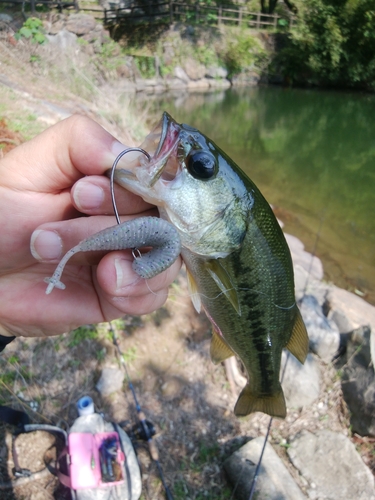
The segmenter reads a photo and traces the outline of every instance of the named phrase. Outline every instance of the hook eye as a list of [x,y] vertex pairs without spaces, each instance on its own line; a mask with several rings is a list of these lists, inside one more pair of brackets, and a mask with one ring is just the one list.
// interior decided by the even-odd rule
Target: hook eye
[[143,153],[147,158],[150,162],[151,157],[146,151],[140,148],[136,147],[132,147],[126,149],[119,154],[112,165],[110,179],[110,188],[112,203],[117,223],[117,224],[121,224],[121,222],[117,208],[114,191],[114,176],[115,170],[120,159],[126,154],[134,151]]

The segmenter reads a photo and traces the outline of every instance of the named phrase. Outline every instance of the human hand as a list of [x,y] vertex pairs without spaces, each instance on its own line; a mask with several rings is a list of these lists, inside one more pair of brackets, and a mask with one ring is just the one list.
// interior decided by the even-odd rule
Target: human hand
[[[0,247],[0,334],[7,336],[47,336],[60,334],[84,324],[108,321],[126,314],[146,314],[158,308],[166,301],[168,286],[175,278],[181,265],[180,258],[168,270],[145,282],[131,268],[133,258],[130,251],[109,252],[100,260],[89,253],[76,255],[68,264],[64,272],[65,290],[46,295],[44,277],[51,276],[63,254],[82,240],[102,229],[116,224],[109,191],[109,180],[101,175],[111,167],[116,157],[125,147],[95,122],[80,116],[73,116],[52,127],[33,139],[9,152],[0,162],[0,227],[2,231]],[[116,187],[116,201],[122,221],[145,215],[156,215],[155,209],[136,195]]]

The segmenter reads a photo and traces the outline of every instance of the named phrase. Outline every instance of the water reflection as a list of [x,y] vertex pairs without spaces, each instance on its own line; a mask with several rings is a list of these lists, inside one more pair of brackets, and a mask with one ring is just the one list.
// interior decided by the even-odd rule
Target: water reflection
[[[375,96],[369,95],[273,88],[258,88],[222,91],[210,94],[192,94],[179,92],[146,98],[151,107],[150,116],[160,117],[161,111],[166,110],[178,121],[187,123],[198,128],[210,137],[240,165],[260,188],[270,203],[275,206],[286,225],[286,230],[302,239],[308,250],[312,250],[321,225],[317,253],[323,260],[327,278],[339,285],[352,290],[356,288],[366,293],[366,299],[375,304]],[[138,94],[137,99],[145,98]]]

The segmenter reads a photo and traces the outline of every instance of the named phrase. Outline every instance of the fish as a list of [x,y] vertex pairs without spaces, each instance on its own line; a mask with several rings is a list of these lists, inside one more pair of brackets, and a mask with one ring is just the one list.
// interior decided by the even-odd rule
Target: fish
[[141,156],[127,165],[119,163],[113,178],[117,184],[142,197],[145,201],[157,206],[161,218],[169,222],[178,232],[181,242],[181,254],[187,270],[188,285],[193,304],[197,312],[204,310],[212,325],[210,352],[213,363],[219,363],[234,355],[240,359],[247,373],[247,382],[239,396],[234,409],[235,416],[245,416],[258,410],[274,417],[286,418],[286,404],[280,381],[281,354],[285,347],[303,364],[308,352],[308,335],[295,299],[293,268],[291,254],[280,226],[270,206],[254,183],[224,151],[200,131],[186,124],[179,124],[165,111],[160,123],[146,138],[141,147],[151,155],[151,161]]

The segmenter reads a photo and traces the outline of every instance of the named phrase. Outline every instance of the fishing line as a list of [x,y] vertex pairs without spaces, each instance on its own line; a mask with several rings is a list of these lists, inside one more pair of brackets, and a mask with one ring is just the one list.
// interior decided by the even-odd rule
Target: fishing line
[[[271,428],[273,421],[273,417],[271,417],[268,425],[266,434],[259,459],[256,468],[252,482],[249,496],[247,500],[252,500],[253,496],[255,492],[256,483],[259,476],[260,467],[262,462],[263,457],[268,440],[270,434]],[[281,377],[280,383],[282,383],[285,375],[286,369],[290,356],[289,350],[287,352],[287,357],[283,369]]]
[[150,425],[138,401],[136,393],[130,377],[124,357],[119,345],[117,336],[111,322],[108,322],[112,337],[112,341],[116,349],[122,366],[123,366],[127,381],[135,403],[137,414],[141,428],[142,437],[144,437],[148,444],[150,456],[155,463],[162,483],[166,493],[166,500],[174,500],[171,492],[167,484],[166,484],[163,472],[159,459],[159,455],[157,447],[152,437],[152,432],[150,429]]
[[[204,294],[200,292],[195,292],[195,294],[202,298],[208,299],[213,301],[225,294],[233,290],[238,291],[236,290],[243,291],[250,291],[254,292],[259,295],[267,296],[266,292],[262,292],[255,289],[249,288],[237,288],[233,287],[220,292],[214,296],[209,296]],[[273,302],[270,304],[279,309],[284,310],[290,310],[294,308],[297,302],[295,302],[290,306],[281,306]],[[148,283],[147,279],[145,279],[146,285],[150,293],[156,296],[160,296],[162,292],[156,292],[151,289]],[[191,298],[194,294],[189,294],[185,295],[176,293],[175,296],[178,297],[187,297]],[[162,295],[169,296],[174,296],[170,292]],[[139,257],[133,253],[134,259]]]
[[320,219],[318,230],[315,239],[310,261],[307,278],[306,281],[303,291],[302,298],[301,300],[305,297],[307,290],[308,285],[311,274],[312,264],[313,266],[313,260],[316,255],[316,251],[317,247],[319,241],[322,228],[325,218],[327,210],[327,207],[326,207]]

